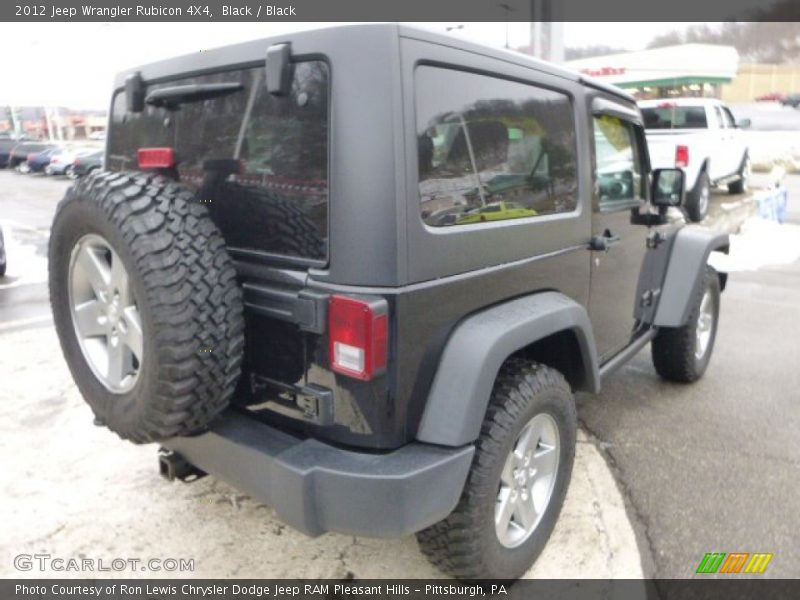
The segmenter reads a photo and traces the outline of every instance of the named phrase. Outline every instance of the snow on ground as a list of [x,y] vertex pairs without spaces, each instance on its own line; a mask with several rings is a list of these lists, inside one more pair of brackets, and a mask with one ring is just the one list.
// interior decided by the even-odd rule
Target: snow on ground
[[767,266],[783,265],[790,264],[800,259],[800,226],[788,223],[781,224],[775,221],[752,217],[743,224],[738,234],[730,235],[730,246],[729,255],[714,252],[708,262],[716,269],[725,272],[752,271]]

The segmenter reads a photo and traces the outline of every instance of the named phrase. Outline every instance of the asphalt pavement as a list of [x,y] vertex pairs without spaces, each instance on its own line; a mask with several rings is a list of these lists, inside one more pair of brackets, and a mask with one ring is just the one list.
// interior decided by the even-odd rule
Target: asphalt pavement
[[23,175],[7,170],[0,170],[0,224],[4,230],[8,261],[6,278],[0,279],[0,331],[5,331],[51,324],[47,282],[47,246],[50,228],[57,203],[63,196],[71,182],[63,178],[50,178],[43,175]]
[[[662,382],[653,371],[648,348],[604,383],[600,396],[580,398],[579,414],[583,426],[597,438],[617,476],[638,527],[640,549],[649,573],[662,578],[692,577],[706,552],[762,552],[774,554],[764,577],[800,577],[800,372],[798,358],[800,350],[800,262],[779,266],[765,266],[756,271],[732,272],[722,295],[720,327],[709,369],[702,380],[689,386]],[[790,196],[788,224],[800,225],[800,176],[790,176],[787,181]]]

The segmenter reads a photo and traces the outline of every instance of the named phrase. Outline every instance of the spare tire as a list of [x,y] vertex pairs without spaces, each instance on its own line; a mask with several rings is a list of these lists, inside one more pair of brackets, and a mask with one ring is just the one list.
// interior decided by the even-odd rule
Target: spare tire
[[199,433],[229,404],[241,370],[244,342],[243,304],[233,264],[221,234],[193,193],[172,182],[153,174],[95,172],[72,186],[57,208],[49,243],[50,298],[57,332],[66,361],[78,387],[99,421],[124,438],[137,443],[157,442],[175,436]]

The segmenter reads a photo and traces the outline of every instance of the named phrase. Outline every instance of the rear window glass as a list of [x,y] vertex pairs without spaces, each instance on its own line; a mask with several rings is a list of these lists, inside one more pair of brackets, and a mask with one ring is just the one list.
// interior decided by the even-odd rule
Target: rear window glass
[[708,127],[705,108],[701,106],[668,106],[664,107],[642,108],[642,112],[645,126],[646,129],[704,129]]
[[574,118],[570,98],[565,94],[522,83],[442,68],[424,66],[416,70],[417,141],[421,211],[424,223],[435,227],[478,224],[484,222],[533,217],[575,210],[577,200],[577,166]]
[[213,98],[185,102],[170,108],[147,106],[142,113],[127,113],[125,93],[118,93],[113,104],[106,167],[110,170],[137,169],[137,149],[152,147],[170,147],[174,148],[180,182],[192,188],[207,207],[235,254],[236,249],[317,260],[325,259],[327,251],[328,203],[328,67],[322,60],[296,63],[291,93],[283,98],[267,92],[262,67],[179,79],[147,86],[147,94],[167,87],[214,84],[241,84],[240,90]]

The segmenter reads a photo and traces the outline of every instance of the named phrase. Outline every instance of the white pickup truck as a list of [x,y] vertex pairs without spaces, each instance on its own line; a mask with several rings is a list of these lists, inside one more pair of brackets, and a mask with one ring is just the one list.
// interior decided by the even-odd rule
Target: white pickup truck
[[699,98],[678,98],[672,99],[640,101],[639,105],[642,111],[651,161],[653,168],[680,168],[684,169],[687,192],[684,210],[691,221],[700,221],[707,215],[711,186],[726,185],[730,193],[739,194],[747,190],[750,173],[750,163],[747,142],[741,129],[749,127],[750,121],[746,119],[737,123],[728,107],[718,100]]

